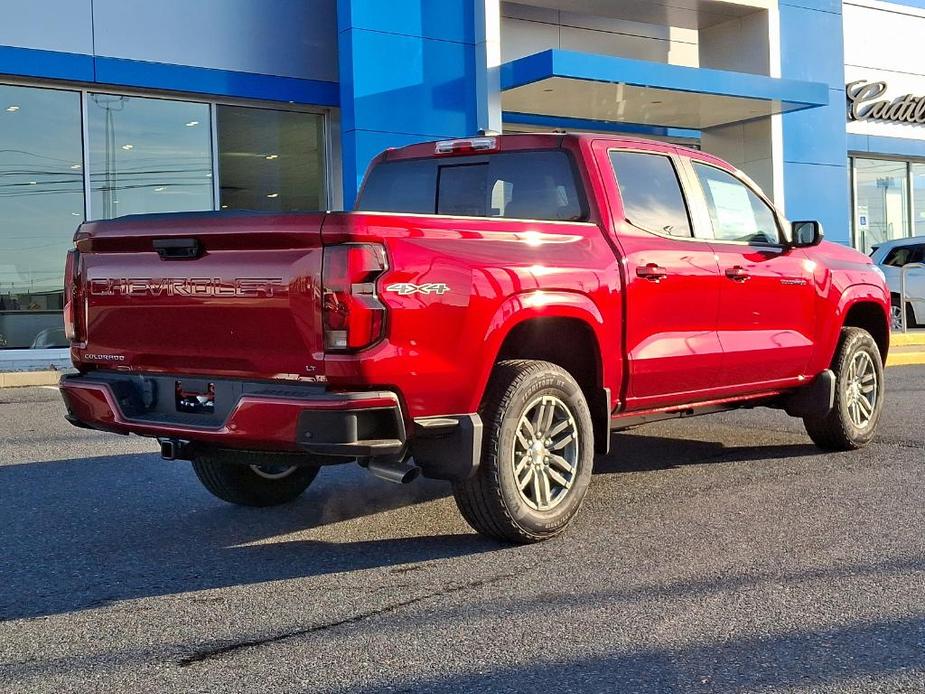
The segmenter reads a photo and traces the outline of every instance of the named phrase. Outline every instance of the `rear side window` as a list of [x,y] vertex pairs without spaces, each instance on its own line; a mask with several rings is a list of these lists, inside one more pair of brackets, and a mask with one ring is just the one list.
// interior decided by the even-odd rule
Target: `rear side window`
[[[433,158],[379,163],[370,173],[355,207],[359,210],[487,217],[519,218],[558,221],[579,221],[587,218],[587,210],[574,167],[567,153],[559,150],[521,151],[469,157]],[[414,191],[406,190],[413,185]]]
[[678,177],[671,159],[666,155],[619,151],[613,151],[610,155],[611,163],[616,175],[623,202],[625,218],[633,225],[651,231],[682,237],[692,236],[690,221]]

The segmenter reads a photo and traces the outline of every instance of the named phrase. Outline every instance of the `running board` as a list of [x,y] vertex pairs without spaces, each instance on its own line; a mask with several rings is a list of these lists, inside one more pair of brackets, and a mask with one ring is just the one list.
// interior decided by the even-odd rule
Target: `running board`
[[767,405],[780,396],[783,391],[771,391],[751,395],[677,405],[616,415],[611,418],[611,430],[615,431],[629,428],[652,422],[709,414],[743,408]]

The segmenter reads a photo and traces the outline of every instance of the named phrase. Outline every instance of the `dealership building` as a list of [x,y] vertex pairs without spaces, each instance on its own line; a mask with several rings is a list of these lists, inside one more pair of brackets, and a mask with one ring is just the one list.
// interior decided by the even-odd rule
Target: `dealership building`
[[709,150],[733,163],[753,178],[791,219],[820,219],[829,239],[867,251],[879,241],[925,233],[925,0],[521,0],[159,0],[0,0],[0,371],[67,364],[61,326],[63,263],[75,228],[82,220],[171,211],[256,209],[270,212],[350,208],[370,158],[386,147],[478,133],[565,130],[634,134]]

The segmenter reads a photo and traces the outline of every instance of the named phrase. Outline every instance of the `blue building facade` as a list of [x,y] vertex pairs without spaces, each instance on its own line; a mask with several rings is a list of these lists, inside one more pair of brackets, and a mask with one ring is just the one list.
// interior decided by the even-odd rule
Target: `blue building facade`
[[[925,0],[700,0],[611,0],[389,0],[164,0],[155,4],[126,0],[0,0],[0,343],[0,360],[10,368],[60,359],[61,261],[77,222],[145,212],[209,209],[297,210],[351,207],[369,160],[385,147],[472,134],[481,129],[512,132],[564,129],[639,134],[700,147],[728,159],[759,183],[791,219],[821,219],[829,239],[867,249],[881,239],[925,233],[925,60],[915,53],[914,35],[925,36]],[[848,96],[862,96],[855,119],[848,116]],[[917,94],[923,98],[923,118],[916,123]]]

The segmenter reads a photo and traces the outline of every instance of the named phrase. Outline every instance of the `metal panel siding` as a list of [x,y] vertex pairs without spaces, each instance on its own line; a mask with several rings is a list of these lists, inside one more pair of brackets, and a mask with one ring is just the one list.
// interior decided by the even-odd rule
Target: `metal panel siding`
[[780,7],[789,6],[833,13],[840,13],[842,9],[842,0],[780,0]]
[[340,101],[342,105],[342,145],[345,207],[352,207],[357,189],[370,159],[385,147],[474,133],[477,128],[476,61],[475,53],[474,6],[471,0],[447,0],[437,3],[403,0],[393,3],[383,3],[372,0],[338,0],[338,18],[340,69]]
[[781,37],[781,76],[794,79],[824,82],[834,87],[844,86],[844,40],[841,15],[834,16],[830,13],[782,5],[780,9]]
[[794,163],[785,163],[785,190],[787,213],[788,218],[792,220],[818,220],[822,222],[827,240],[847,244],[851,242],[848,168],[847,164],[840,166]]
[[338,21],[349,21],[352,28],[463,43],[472,43],[475,32],[475,2],[412,0],[351,0],[346,7],[348,15]]
[[354,70],[352,75],[354,120],[353,128],[405,133],[437,134],[450,133],[466,134],[475,115],[474,107],[475,63],[474,45],[354,29],[352,35]]
[[828,240],[850,244],[850,201],[847,170],[847,144],[844,99],[843,33],[840,2],[817,0],[787,0],[780,3],[781,62],[782,78],[822,81],[829,86],[830,103],[828,107],[783,115],[784,182],[786,214],[792,219],[818,219],[823,223]]
[[848,149],[852,152],[867,152],[884,155],[902,157],[925,157],[925,140],[917,140],[906,138],[887,137],[853,134],[848,134]]
[[325,81],[337,81],[336,21],[334,0],[197,0],[161,0],[155,3],[120,0],[94,0],[96,54],[102,56]]
[[335,82],[280,77],[213,69],[99,57],[95,59],[97,83],[150,88],[224,96],[289,102],[325,106],[337,106],[339,97],[338,87]]
[[844,128],[845,110],[845,102],[844,89],[830,89],[830,103],[826,106],[787,114],[784,144],[784,161],[789,162],[823,164],[841,166],[845,164],[846,141]]
[[29,77],[92,82],[94,78],[94,58],[90,55],[5,46],[0,46],[0,75],[4,74]]
[[0,9],[0,45],[70,53],[92,54],[93,49],[93,36],[91,16],[91,0],[1,0]]

